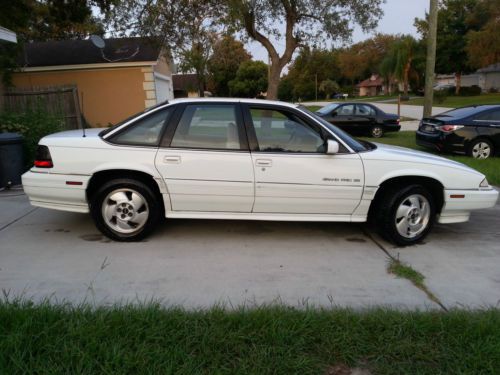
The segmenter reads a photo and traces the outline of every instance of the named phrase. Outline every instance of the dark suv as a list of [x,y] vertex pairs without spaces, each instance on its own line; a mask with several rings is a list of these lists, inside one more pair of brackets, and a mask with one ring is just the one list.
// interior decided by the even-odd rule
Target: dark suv
[[464,153],[475,158],[482,159],[488,158],[500,150],[500,105],[479,105],[454,109],[444,113],[428,118],[424,118],[420,123],[419,128],[416,134],[416,141],[418,145],[434,149],[439,151]]

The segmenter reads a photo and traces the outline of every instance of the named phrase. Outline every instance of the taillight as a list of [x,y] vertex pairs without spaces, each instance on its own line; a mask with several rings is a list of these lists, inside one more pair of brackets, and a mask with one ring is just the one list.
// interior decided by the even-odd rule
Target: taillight
[[34,166],[38,168],[52,168],[53,164],[50,152],[48,147],[43,145],[39,145],[37,149],[35,157]]
[[400,123],[400,119],[399,117],[396,121],[396,124],[399,125]]
[[447,124],[439,126],[439,130],[440,130],[443,132],[447,133],[455,131],[464,127],[463,125],[445,125]]

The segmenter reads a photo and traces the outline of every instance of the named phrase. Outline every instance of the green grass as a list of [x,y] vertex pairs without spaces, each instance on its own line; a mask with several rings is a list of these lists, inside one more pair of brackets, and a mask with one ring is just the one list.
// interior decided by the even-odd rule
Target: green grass
[[424,281],[425,277],[419,272],[415,270],[410,266],[400,261],[395,259],[391,259],[388,268],[388,272],[393,274],[401,278],[405,278],[411,281],[415,285],[421,288],[424,287]]
[[[464,164],[469,166],[477,170],[485,175],[490,183],[491,184],[499,186],[500,184],[500,158],[496,157],[483,160],[475,159],[471,157],[461,155],[439,154],[439,155]],[[375,140],[372,138],[367,138],[363,137],[361,138],[369,141],[405,147],[432,153],[432,150],[420,147],[416,143],[414,131],[402,131],[395,133],[386,133],[383,138]]]
[[280,374],[325,374],[327,369],[340,364],[368,369],[374,374],[497,374],[500,367],[500,311],[496,309],[482,311],[420,312],[405,312],[377,309],[362,311],[343,309],[295,309],[277,306],[227,311],[219,308],[208,310],[187,312],[180,309],[164,309],[156,305],[97,308],[42,304],[12,303],[0,303],[0,374],[7,374]]
[[[434,100],[434,106],[443,107],[448,107],[453,108],[467,106],[471,105],[490,104],[500,104],[500,96],[499,92],[494,94],[482,94],[478,96],[448,96],[442,103],[438,103]],[[423,98],[417,98],[404,102],[403,104],[419,105],[423,105]]]

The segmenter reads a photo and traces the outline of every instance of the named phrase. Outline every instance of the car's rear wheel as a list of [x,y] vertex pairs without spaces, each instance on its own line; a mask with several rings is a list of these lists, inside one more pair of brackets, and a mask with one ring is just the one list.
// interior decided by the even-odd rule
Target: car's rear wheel
[[386,190],[379,205],[377,219],[380,232],[382,236],[398,245],[403,246],[411,245],[417,243],[425,238],[432,228],[435,220],[436,209],[432,194],[424,187],[420,185],[412,185],[402,188],[395,187]]
[[161,211],[156,197],[151,188],[142,182],[130,179],[116,179],[105,184],[96,192],[92,198],[90,207],[92,216],[97,227],[102,233],[113,240],[122,241],[137,241],[142,239],[150,233],[154,228],[160,217]]
[[469,147],[468,154],[474,158],[479,159],[486,159],[493,156],[494,150],[493,144],[489,140],[485,139],[476,139],[471,143]]
[[373,126],[370,133],[373,138],[380,138],[384,135],[384,131],[382,127],[377,125],[375,126]]

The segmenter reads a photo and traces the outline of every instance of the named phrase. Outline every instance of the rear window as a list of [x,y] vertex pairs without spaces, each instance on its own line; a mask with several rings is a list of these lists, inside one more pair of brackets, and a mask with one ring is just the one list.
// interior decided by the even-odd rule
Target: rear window
[[484,111],[484,108],[476,107],[462,107],[464,108],[459,108],[448,111],[443,113],[436,116],[435,117],[439,118],[443,117],[450,118],[455,118],[459,119],[469,117]]

